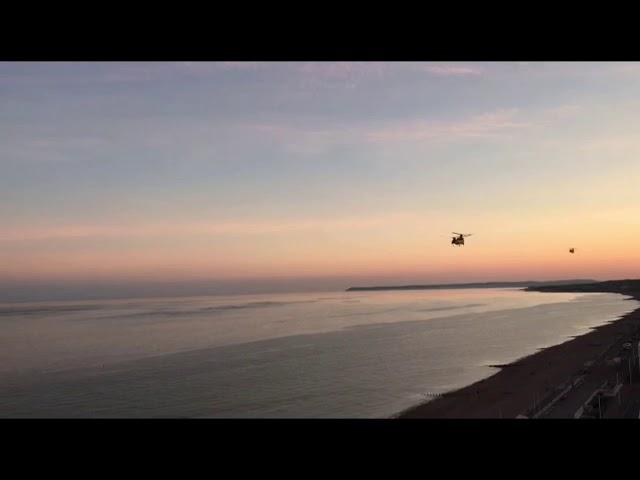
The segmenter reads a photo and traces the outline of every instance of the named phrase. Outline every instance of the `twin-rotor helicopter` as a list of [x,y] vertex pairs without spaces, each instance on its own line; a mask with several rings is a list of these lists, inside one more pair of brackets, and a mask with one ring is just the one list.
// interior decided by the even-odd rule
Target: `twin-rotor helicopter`
[[473,235],[471,234],[464,234],[455,232],[451,232],[456,236],[452,237],[451,244],[454,245],[459,246],[463,246],[465,242],[464,238]]

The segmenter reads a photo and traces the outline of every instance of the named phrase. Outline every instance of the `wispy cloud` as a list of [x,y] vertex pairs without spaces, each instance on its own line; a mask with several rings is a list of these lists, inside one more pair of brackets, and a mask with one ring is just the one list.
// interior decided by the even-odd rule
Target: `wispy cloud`
[[637,155],[640,151],[640,140],[636,134],[610,134],[608,135],[602,135],[583,140],[577,147],[580,151],[603,154],[625,154],[625,153]]
[[529,127],[530,123],[517,120],[516,116],[519,111],[512,109],[485,113],[457,121],[446,122],[438,121],[412,121],[374,130],[366,134],[367,139],[374,142],[421,141],[435,140],[440,141],[450,141],[468,138],[494,138],[506,135],[513,131]]
[[[260,82],[262,72],[277,70],[290,82],[302,82],[302,87],[354,88],[360,84],[387,76],[401,75],[408,72],[421,72],[433,76],[477,76],[485,73],[480,66],[465,64],[440,64],[419,62],[291,62],[230,61],[222,62],[149,62],[83,63],[71,62],[63,64],[30,64],[26,69],[10,63],[0,68],[0,85],[39,85],[43,84],[58,85],[102,85],[141,84],[180,79],[184,77],[212,77],[230,72],[241,72],[254,77]],[[634,68],[632,63],[627,67],[620,65],[621,71]]]
[[299,231],[349,231],[386,226],[393,224],[416,222],[416,215],[404,213],[391,213],[378,216],[304,219],[288,219],[280,221],[260,221],[176,224],[123,224],[119,225],[89,224],[80,224],[61,227],[4,229],[0,234],[0,242],[46,241],[100,238],[171,237],[208,235],[212,236],[229,235],[257,235],[291,233]]
[[343,88],[352,89],[357,87],[361,84],[384,75],[388,68],[387,64],[380,62],[306,62],[294,64],[294,72],[300,81],[303,88]]
[[288,148],[303,153],[319,153],[338,144],[380,144],[402,142],[424,143],[429,142],[453,142],[471,138],[497,139],[507,137],[518,131],[530,127],[532,123],[519,118],[517,109],[507,109],[488,112],[456,120],[444,121],[411,120],[395,122],[385,125],[362,126],[354,125],[336,125],[319,129],[289,124],[255,125],[247,126],[254,131],[270,136]]
[[[261,69],[268,68],[273,63],[263,62],[239,61],[226,61],[214,64],[219,68],[229,70],[248,70],[253,71]],[[188,67],[193,67],[199,65],[199,63],[187,62]]]
[[615,73],[628,74],[640,74],[640,62],[629,62],[627,63],[616,63],[608,67],[611,71]]
[[302,74],[319,77],[344,79],[362,75],[381,75],[388,69],[389,65],[382,62],[306,62],[297,65],[297,71]]
[[571,117],[579,114],[583,112],[583,108],[579,105],[575,104],[566,104],[555,107],[546,109],[542,113],[546,116],[554,119]]
[[308,62],[295,64],[295,70],[305,81],[307,85],[316,86],[338,86],[354,88],[360,83],[385,76],[413,72],[425,73],[431,76],[447,77],[479,76],[485,72],[480,67],[460,64],[437,64],[418,62],[389,63],[385,62]]
[[441,76],[474,76],[481,75],[483,72],[482,68],[462,65],[434,65],[428,64],[426,65],[420,65],[418,69],[430,74]]

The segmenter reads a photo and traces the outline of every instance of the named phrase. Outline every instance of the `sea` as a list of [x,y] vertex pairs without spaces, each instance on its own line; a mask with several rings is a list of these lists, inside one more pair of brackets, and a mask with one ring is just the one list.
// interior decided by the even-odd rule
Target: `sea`
[[485,289],[331,292],[22,303],[0,303],[0,418],[389,418],[412,406],[490,376],[501,365],[571,339],[637,308],[640,303],[623,295],[607,293],[541,293],[511,288]]

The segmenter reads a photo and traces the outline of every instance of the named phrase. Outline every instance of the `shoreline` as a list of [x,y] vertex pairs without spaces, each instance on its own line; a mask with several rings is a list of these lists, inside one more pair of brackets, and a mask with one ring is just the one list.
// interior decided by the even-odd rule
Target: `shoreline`
[[[503,365],[494,365],[499,370],[492,375],[465,387],[445,393],[434,399],[408,408],[393,416],[394,419],[417,418],[515,418],[520,415],[524,415],[537,403],[554,392],[558,386],[585,371],[585,364],[594,361],[612,346],[640,332],[640,306],[634,310],[617,319],[596,327],[584,334]],[[623,280],[580,285],[560,285],[527,287],[525,291],[560,292],[571,293],[618,293],[640,302],[640,280]]]

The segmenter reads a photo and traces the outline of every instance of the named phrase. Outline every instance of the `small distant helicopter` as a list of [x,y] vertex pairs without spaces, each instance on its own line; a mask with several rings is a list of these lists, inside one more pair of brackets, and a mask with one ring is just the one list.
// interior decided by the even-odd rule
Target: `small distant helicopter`
[[451,241],[451,244],[454,245],[459,246],[463,246],[465,242],[464,243],[464,238],[473,235],[471,234],[464,234],[455,232],[451,232],[455,235],[457,235],[457,237],[454,236]]
[[575,248],[570,248],[569,251],[571,254],[575,253]]

